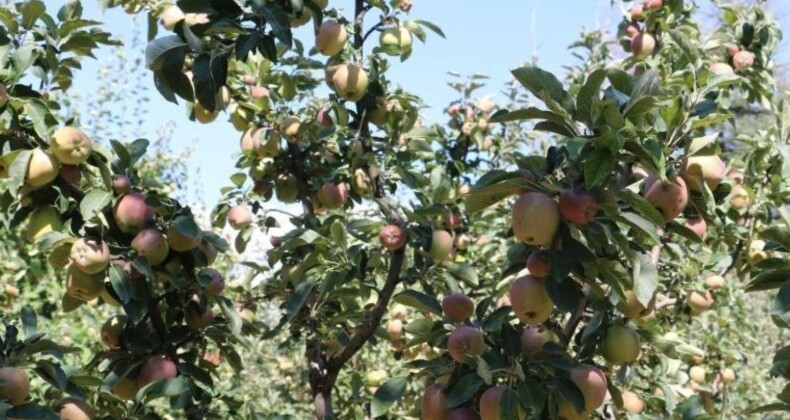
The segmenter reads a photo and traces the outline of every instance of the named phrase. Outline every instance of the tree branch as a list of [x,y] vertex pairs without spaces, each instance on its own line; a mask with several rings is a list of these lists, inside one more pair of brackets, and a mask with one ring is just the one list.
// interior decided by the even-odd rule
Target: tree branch
[[573,335],[578,325],[581,320],[587,305],[591,288],[589,285],[585,284],[582,289],[583,295],[581,299],[578,302],[574,312],[563,330],[564,335],[570,344]]

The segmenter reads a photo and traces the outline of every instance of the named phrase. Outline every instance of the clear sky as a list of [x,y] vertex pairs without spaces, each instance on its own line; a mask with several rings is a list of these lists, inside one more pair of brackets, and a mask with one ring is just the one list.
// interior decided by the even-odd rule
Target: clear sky
[[[432,108],[424,113],[429,123],[437,121],[444,106],[454,98],[454,92],[447,84],[447,71],[456,71],[463,74],[482,73],[491,77],[488,87],[479,91],[481,95],[496,94],[509,78],[509,70],[537,55],[540,67],[562,74],[562,66],[575,62],[566,47],[577,38],[582,27],[614,30],[619,17],[619,4],[612,6],[608,0],[428,0],[415,0],[410,18],[428,20],[443,28],[446,40],[430,33],[427,44],[416,42],[412,57],[404,63],[394,62],[390,78],[409,91],[419,94]],[[141,131],[152,136],[164,123],[171,121],[175,124],[174,147],[178,149],[194,144],[195,148],[191,163],[192,171],[190,184],[198,183],[203,191],[191,191],[191,198],[211,207],[218,201],[220,188],[229,184],[228,178],[234,171],[234,158],[237,153],[240,134],[233,129],[223,113],[214,124],[205,125],[188,121],[183,106],[177,106],[162,99],[153,86],[153,78],[146,76],[150,83],[150,109]],[[103,13],[97,8],[98,1],[83,0],[86,17],[107,22],[107,29],[125,40],[137,28],[144,28],[140,21],[134,24],[128,15],[117,9]],[[73,88],[88,96],[95,83],[97,63],[87,59],[84,64],[85,70],[79,73]],[[330,7],[351,9],[353,0],[330,0]],[[296,34],[308,45],[312,45],[312,38],[305,28]],[[47,0],[53,14],[63,0]],[[98,58],[105,61],[110,50],[104,49]]]

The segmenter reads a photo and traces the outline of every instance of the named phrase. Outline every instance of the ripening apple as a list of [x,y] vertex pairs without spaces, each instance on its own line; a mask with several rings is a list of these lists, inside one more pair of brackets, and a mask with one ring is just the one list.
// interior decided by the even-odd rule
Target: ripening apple
[[120,230],[125,233],[134,234],[138,232],[146,226],[153,218],[154,214],[153,209],[145,203],[145,197],[142,193],[132,192],[124,195],[117,201],[113,209],[113,217]]
[[80,167],[76,165],[61,165],[59,172],[59,177],[65,181],[78,187],[82,179],[82,175]]
[[199,122],[203,124],[207,124],[212,122],[216,119],[219,114],[219,110],[210,111],[201,104],[199,103],[195,103],[194,108],[194,113],[195,119]]
[[343,48],[348,38],[348,35],[344,25],[334,20],[325,20],[322,24],[316,36],[315,45],[317,50],[322,54],[328,56],[333,56],[338,54]]
[[69,259],[75,267],[88,274],[96,274],[102,272],[108,267],[110,260],[110,251],[106,242],[85,238],[81,238],[74,242],[70,250]]
[[734,70],[729,64],[717,62],[710,65],[709,70],[713,75],[720,76],[725,76],[734,75]]
[[644,401],[636,394],[630,391],[623,391],[621,395],[623,400],[623,409],[627,412],[631,414],[640,414],[644,409]]
[[699,237],[703,239],[706,235],[707,231],[707,224],[704,218],[700,216],[695,216],[687,218],[687,219],[684,225],[685,227],[695,233]]
[[[499,420],[503,417],[500,416],[500,409],[501,399],[507,388],[501,385],[489,388],[484,392],[480,398],[479,404],[480,418],[482,420]],[[516,417],[520,420],[525,418],[525,414],[520,409]]]
[[423,391],[421,402],[421,409],[420,420],[445,420],[447,409],[446,397],[444,391],[444,387],[440,384],[436,383],[429,386]]
[[755,56],[752,52],[743,50],[735,54],[732,59],[734,68],[739,71],[751,68],[754,63]]
[[153,382],[171,379],[177,376],[178,371],[175,363],[171,360],[162,356],[149,356],[142,365],[137,381],[138,383],[138,387],[141,388]]
[[216,260],[218,255],[218,251],[215,246],[204,238],[199,247],[199,251],[203,254],[207,265],[213,264]]
[[392,251],[402,248],[406,241],[407,237],[404,231],[400,226],[393,224],[389,224],[389,225],[382,227],[379,233],[379,240],[382,246],[386,249]]
[[542,350],[546,343],[552,341],[556,341],[556,337],[552,331],[544,327],[536,325],[527,325],[522,332],[520,340],[522,353],[528,358],[535,358],[536,353]]
[[447,347],[449,353],[452,359],[459,363],[463,363],[467,360],[467,356],[473,357],[482,355],[486,348],[483,335],[479,330],[473,327],[465,325],[461,325],[451,332],[448,338]]
[[641,33],[641,28],[639,24],[635,22],[631,22],[626,26],[624,31],[627,37],[629,38],[633,38],[640,33]]
[[661,8],[663,5],[663,0],[644,0],[644,8],[647,10],[653,10]]
[[453,242],[453,236],[445,230],[439,229],[435,229],[432,234],[432,238],[429,253],[430,257],[436,262],[440,262],[448,259],[452,250]]
[[450,410],[444,420],[480,420],[479,414],[473,410],[468,408],[463,407]]
[[657,176],[651,175],[645,180],[644,189],[644,198],[661,212],[666,223],[673,220],[684,211],[688,203],[688,192],[685,182],[682,177],[677,176],[669,179],[665,182],[660,180]]
[[332,77],[332,83],[337,94],[341,97],[347,100],[356,102],[362,99],[367,91],[369,80],[367,73],[362,67],[354,63],[340,65],[336,70]]
[[227,216],[227,220],[232,229],[237,230],[241,230],[245,229],[251,225],[253,221],[254,217],[252,212],[247,205],[238,205],[233,207],[228,211]]
[[90,420],[93,415],[93,411],[89,405],[84,400],[74,397],[66,398],[58,404],[60,419],[63,420]]
[[747,190],[741,185],[735,185],[731,191],[730,198],[729,202],[731,207],[736,210],[743,210],[747,208],[750,204],[751,199],[749,194]]
[[606,377],[602,371],[596,367],[589,365],[582,365],[572,368],[569,372],[569,378],[580,390],[584,396],[585,404],[585,409],[590,412],[595,410],[602,405],[606,397],[608,390]]
[[179,252],[187,252],[199,247],[203,239],[203,233],[200,229],[196,230],[195,234],[186,234],[179,231],[175,225],[171,225],[166,232],[166,236],[169,247],[174,251]]
[[107,320],[102,326],[100,332],[102,342],[106,349],[112,349],[120,347],[120,337],[126,326],[128,321],[128,317],[124,315],[116,315]]
[[700,366],[692,366],[689,370],[688,374],[691,380],[697,383],[704,383],[706,378],[707,373],[704,367]]
[[30,388],[30,380],[26,372],[21,368],[7,366],[0,368],[0,400],[4,400],[9,404],[15,406],[22,405],[28,397]]
[[136,381],[131,379],[127,377],[123,377],[113,386],[112,391],[113,394],[122,400],[127,401],[134,400],[139,388]]
[[290,141],[296,141],[297,136],[299,132],[301,125],[301,121],[299,117],[295,116],[288,116],[283,118],[280,124],[280,133],[286,137]]
[[176,5],[171,5],[164,9],[164,10],[160,16],[161,22],[164,28],[170,31],[173,31],[177,23],[185,18],[183,11]]
[[129,193],[131,190],[131,181],[128,176],[119,174],[115,174],[112,178],[112,182],[111,184],[113,191],[116,195],[123,195]]
[[517,239],[530,245],[549,246],[559,228],[560,220],[560,215],[557,203],[550,197],[542,193],[534,192],[526,192],[520,196],[514,205],[512,211],[512,227],[514,235]]
[[403,322],[399,319],[392,319],[388,321],[386,329],[391,341],[392,340],[395,341],[401,339],[403,335]]
[[74,127],[67,126],[60,128],[54,132],[50,142],[50,151],[58,160],[61,164],[74,165],[79,165],[87,161],[92,152],[93,148],[92,141],[81,131]]
[[104,287],[103,281],[95,275],[88,274],[83,272],[72,265],[69,268],[67,272],[66,285],[68,295],[76,299],[86,302],[97,298],[100,294]]
[[701,191],[701,186],[698,180],[702,179],[711,191],[715,190],[719,184],[724,178],[726,170],[726,165],[722,159],[717,155],[707,155],[703,156],[693,156],[686,159],[681,174],[689,189],[693,191]]
[[49,184],[58,176],[60,168],[60,164],[56,158],[50,153],[45,151],[40,148],[32,149],[25,180],[32,189],[37,189]]
[[713,305],[714,301],[713,297],[709,291],[705,291],[704,294],[700,293],[696,291],[692,291],[689,295],[687,299],[687,305],[689,306],[692,315],[699,315],[708,310]]
[[549,295],[543,280],[530,275],[526,275],[515,280],[510,287],[509,294],[512,310],[521,322],[528,325],[540,324],[546,321],[554,310],[554,304]]
[[632,38],[630,43],[631,51],[637,58],[643,58],[648,56],[652,54],[656,47],[656,40],[650,33],[642,32]]
[[631,9],[630,13],[630,17],[632,21],[643,21],[645,18],[644,12],[644,8],[642,4],[635,4]]
[[598,210],[598,204],[596,199],[589,192],[581,190],[565,190],[559,196],[559,202],[558,206],[561,217],[567,222],[580,225],[585,225],[593,220]]
[[155,266],[160,264],[166,260],[169,254],[169,246],[166,238],[164,234],[158,230],[149,228],[140,231],[133,239],[131,245],[138,255],[146,258],[151,266]]
[[603,341],[601,344],[601,352],[605,359],[611,363],[617,365],[634,363],[637,359],[639,355],[641,346],[641,338],[634,330],[627,326],[623,325],[611,325],[605,332]]
[[379,42],[380,47],[387,55],[396,56],[407,54],[411,51],[413,41],[411,33],[405,27],[390,27],[381,32]]
[[204,286],[204,291],[207,296],[219,296],[225,288],[225,283],[224,278],[221,273],[217,270],[213,268],[202,268],[197,274],[198,278],[206,277],[210,279],[207,285]]
[[712,275],[707,277],[704,281],[707,287],[712,290],[719,290],[724,287],[725,283],[724,277],[717,275]]
[[461,322],[465,321],[473,315],[475,306],[473,301],[467,296],[462,293],[455,293],[447,296],[442,300],[441,305],[446,318],[452,322]]
[[408,308],[404,305],[400,304],[396,304],[389,312],[389,317],[393,319],[404,319],[407,315],[408,317]]
[[245,131],[242,136],[240,142],[240,147],[244,155],[251,156],[261,156],[261,137],[264,131],[264,128],[250,128]]
[[330,181],[323,184],[317,193],[317,197],[321,204],[328,209],[336,209],[344,206],[348,197],[347,187],[345,183],[338,184]]
[[538,278],[543,278],[549,275],[550,271],[549,260],[549,253],[545,250],[536,250],[531,253],[527,260],[527,268],[531,276]]
[[731,383],[735,381],[736,379],[736,374],[733,369],[729,368],[724,368],[720,373],[721,381],[725,384]]
[[28,224],[26,233],[27,239],[29,243],[34,243],[44,236],[46,234],[50,232],[59,231],[63,228],[63,223],[57,210],[53,207],[38,207],[31,212],[28,219]]

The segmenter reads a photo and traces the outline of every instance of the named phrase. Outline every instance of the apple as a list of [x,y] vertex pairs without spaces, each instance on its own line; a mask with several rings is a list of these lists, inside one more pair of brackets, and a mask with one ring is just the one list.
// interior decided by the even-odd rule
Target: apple
[[743,210],[747,208],[750,204],[751,200],[750,196],[747,190],[741,185],[736,184],[731,191],[730,198],[729,202],[731,207],[736,210]]
[[448,412],[444,420],[480,420],[480,417],[478,413],[468,408],[462,408],[456,408]]
[[264,128],[250,128],[245,131],[242,136],[240,142],[240,147],[244,155],[249,156],[261,156],[261,137],[264,131]]
[[442,215],[443,222],[445,227],[452,230],[459,228],[463,223],[462,216],[459,212],[455,211],[451,211],[443,216]]
[[177,23],[185,18],[183,11],[176,5],[171,5],[164,9],[160,17],[161,22],[164,28],[170,31],[173,31]]
[[408,308],[405,306],[401,304],[396,304],[390,311],[389,313],[389,317],[393,319],[402,319],[408,316]]
[[26,184],[35,189],[37,189],[49,184],[58,176],[60,168],[60,164],[53,155],[45,151],[40,148],[36,148],[31,151],[30,159],[27,170],[26,177]]
[[206,307],[204,312],[202,314],[191,306],[186,309],[185,321],[187,325],[191,330],[196,331],[204,328],[212,323],[214,319],[214,314],[210,307]]
[[109,287],[112,287],[108,284],[103,287],[101,291],[99,296],[103,302],[111,306],[116,307],[120,307],[121,305],[120,301],[110,292]]
[[122,196],[116,203],[113,209],[113,218],[121,231],[128,234],[135,234],[145,227],[154,217],[153,209],[145,203],[145,195],[137,192],[131,192]]
[[598,210],[598,204],[595,198],[589,192],[581,190],[565,190],[559,196],[559,204],[558,206],[561,217],[567,222],[580,225],[585,225],[593,220]]
[[84,400],[74,397],[69,397],[61,401],[58,405],[59,412],[61,420],[90,420],[93,415],[93,411],[89,405]]
[[228,108],[228,112],[230,113],[230,121],[235,129],[241,132],[245,131],[248,127],[250,123],[253,116],[252,112],[246,108],[235,103],[231,103]]
[[312,12],[308,7],[303,7],[298,14],[288,14],[289,19],[289,23],[292,28],[300,27],[304,25],[312,19]]
[[395,341],[401,339],[403,334],[403,322],[399,319],[392,319],[388,321],[386,329],[391,341],[392,340]]
[[324,80],[328,87],[333,90],[336,90],[333,79],[336,73],[340,67],[345,64],[333,64],[326,66],[324,72],[325,76]]
[[112,182],[111,187],[112,185],[113,192],[117,195],[123,195],[129,193],[131,190],[131,181],[129,177],[125,175],[117,174],[113,175]]
[[631,414],[640,414],[644,409],[644,401],[636,394],[630,391],[623,391],[621,395],[623,400],[623,409],[627,412]]
[[137,382],[127,377],[123,377],[114,385],[112,389],[112,393],[120,399],[125,401],[134,400],[139,388]]
[[61,220],[59,212],[53,207],[39,207],[30,212],[26,234],[28,242],[32,243],[36,242],[45,235],[50,232],[59,231],[63,228],[63,224]]
[[663,5],[663,0],[644,0],[644,8],[647,10],[653,10],[661,8]]
[[705,382],[707,373],[704,367],[700,366],[692,366],[689,370],[688,375],[691,380],[697,383],[701,383]]
[[421,402],[421,420],[444,420],[447,412],[446,396],[445,395],[443,386],[437,383],[429,386],[423,391]]
[[241,230],[245,229],[251,225],[253,221],[254,216],[251,210],[245,205],[238,205],[231,208],[230,209],[227,214],[227,220],[232,229],[237,230]]
[[643,21],[645,18],[644,12],[644,8],[642,4],[635,4],[631,9],[630,13],[630,17],[632,21]]
[[362,67],[357,64],[351,63],[340,65],[334,73],[332,77],[332,83],[337,94],[344,99],[355,102],[361,100],[367,91],[369,81],[367,73]]
[[536,250],[531,253],[527,260],[527,268],[531,276],[538,278],[543,278],[549,275],[550,271],[549,260],[549,253],[545,250]]
[[[490,388],[489,388],[484,392],[480,398],[479,405],[480,416],[481,420],[501,420],[500,411],[500,405],[501,399],[507,388],[503,386],[495,386]],[[525,417],[519,413],[519,419],[523,419]]]
[[736,374],[733,369],[727,368],[725,368],[720,372],[721,380],[724,384],[733,383],[736,379]]
[[217,94],[216,100],[217,106],[221,109],[226,109],[230,104],[232,100],[232,93],[229,87],[225,85],[222,85],[219,90]]
[[681,214],[688,204],[688,192],[685,182],[682,177],[676,177],[669,179],[665,182],[660,180],[657,176],[651,175],[645,180],[644,189],[644,198],[661,212],[664,218],[665,222],[669,222]]
[[342,183],[338,184],[330,181],[323,184],[321,188],[318,190],[317,197],[321,204],[328,209],[335,209],[343,207],[347,200],[348,196],[346,184]]
[[569,372],[569,378],[580,390],[584,397],[586,411],[593,411],[602,405],[606,397],[608,390],[606,377],[601,370],[596,367],[589,365],[582,365],[572,368]]
[[149,228],[141,231],[133,238],[131,246],[139,256],[145,257],[152,266],[159,265],[167,259],[169,252],[169,246],[166,238],[164,234],[158,230]]
[[108,267],[110,260],[110,251],[106,242],[85,238],[81,238],[74,242],[70,250],[70,260],[75,267],[88,274],[96,274],[102,272]]
[[68,295],[76,299],[86,302],[94,299],[98,297],[104,288],[103,280],[94,275],[86,274],[71,264],[67,272],[66,285]]
[[513,312],[522,323],[529,325],[539,324],[545,322],[553,312],[554,304],[548,294],[544,281],[530,275],[517,278],[512,284],[509,291],[509,296]]
[[522,332],[520,340],[522,354],[528,358],[535,358],[536,354],[542,350],[546,343],[552,341],[556,341],[556,337],[552,331],[544,327],[536,325],[527,325]]
[[203,254],[206,260],[206,264],[209,265],[213,264],[216,260],[218,255],[218,251],[215,246],[204,238],[199,247],[200,252]]
[[10,97],[6,88],[4,84],[0,82],[0,108],[4,107],[7,103]]
[[634,22],[631,22],[626,26],[624,31],[627,37],[629,38],[633,38],[640,33],[641,33],[641,28],[639,24]]
[[0,368],[0,399],[4,400],[9,404],[16,406],[23,404],[29,395],[30,385],[30,380],[27,374],[23,369],[8,366]]
[[550,197],[542,193],[534,192],[526,192],[520,196],[514,205],[512,211],[512,227],[514,235],[517,239],[530,245],[546,246],[550,245],[559,227],[560,219],[559,209],[557,203]]
[[475,307],[474,302],[467,296],[461,293],[456,293],[445,296],[442,301],[441,305],[447,319],[453,322],[461,322],[465,321],[473,315]]
[[717,76],[721,76],[734,75],[734,70],[729,64],[717,62],[718,63],[712,63],[709,68],[710,73]]
[[329,114],[329,109],[325,108],[320,108],[316,113],[316,123],[322,128],[330,128],[333,124],[332,120]]
[[696,291],[692,291],[689,295],[687,299],[687,303],[691,311],[691,315],[699,315],[708,310],[713,305],[714,301],[713,297],[709,291],[705,291],[704,294],[700,293]]
[[643,318],[647,317],[653,313],[655,306],[655,296],[649,301],[647,309],[639,300],[633,290],[625,290],[624,292],[625,298],[621,300],[617,303],[617,309],[627,317],[632,320],[637,321]]
[[107,320],[102,326],[100,333],[102,342],[107,349],[112,349],[120,347],[120,337],[126,326],[128,321],[128,317],[124,315],[116,315]]
[[707,230],[707,224],[704,218],[700,216],[694,216],[687,219],[684,225],[685,227],[695,233],[698,237],[703,238],[706,236]]
[[565,420],[586,420],[589,418],[589,414],[587,411],[577,412],[575,406],[569,401],[560,395],[558,398],[558,406],[557,413],[558,419]]
[[50,151],[58,160],[61,164],[74,165],[79,165],[85,163],[90,156],[93,150],[92,142],[83,132],[76,128],[67,126],[60,128],[54,132],[50,142]]
[[733,65],[735,69],[739,71],[751,68],[754,63],[755,55],[748,51],[743,50],[736,53],[732,58]]
[[603,341],[601,344],[601,352],[605,359],[609,362],[616,365],[627,364],[631,364],[635,362],[639,356],[641,344],[641,337],[632,329],[623,325],[611,325],[605,332]]
[[648,56],[652,54],[656,47],[656,40],[651,34],[644,32],[638,34],[632,38],[630,43],[631,51],[637,58],[643,58]]
[[193,235],[180,232],[175,225],[171,225],[166,232],[167,241],[170,249],[177,252],[187,252],[199,247],[203,239],[203,232],[198,229]]
[[447,349],[452,359],[459,363],[463,363],[467,360],[467,356],[473,357],[482,355],[486,348],[483,335],[479,330],[473,327],[465,325],[461,325],[451,332],[447,341]]
[[374,193],[374,188],[370,177],[365,170],[359,168],[354,171],[354,178],[352,186],[356,193],[362,197],[372,197]]
[[348,38],[348,35],[344,25],[334,20],[325,20],[322,24],[316,36],[315,45],[317,50],[322,54],[328,56],[333,56],[338,54],[343,48]]
[[298,188],[298,182],[295,176],[288,174],[280,174],[275,178],[276,195],[278,200],[284,203],[294,203],[298,198],[299,193]]
[[199,103],[195,103],[194,107],[194,111],[195,119],[199,122],[203,124],[207,124],[212,122],[216,119],[219,114],[219,110],[210,111],[203,106],[203,105]]
[[301,127],[301,121],[299,117],[291,115],[283,118],[280,124],[280,133],[285,136],[288,140],[293,142],[295,141]]
[[206,277],[210,279],[207,285],[204,286],[204,291],[207,296],[219,296],[225,288],[225,282],[223,277],[221,273],[217,270],[213,268],[202,268],[197,274],[198,278]]
[[413,0],[396,0],[397,4],[398,2],[398,7],[404,12],[409,12],[413,6]]
[[400,226],[393,224],[389,224],[380,229],[379,236],[379,240],[382,246],[386,249],[392,251],[402,248],[407,239],[407,235]]
[[79,186],[82,176],[80,167],[76,165],[61,165],[59,172],[59,177],[65,181],[75,186]]
[[724,277],[717,275],[712,275],[707,277],[704,281],[707,287],[712,290],[719,290],[724,287],[725,283]]
[[453,236],[447,231],[439,229],[435,229],[432,234],[432,238],[429,251],[429,255],[436,263],[443,261],[449,257],[452,250],[453,242]]
[[720,157],[716,155],[708,155],[704,156],[693,156],[686,159],[681,174],[686,183],[690,191],[701,191],[701,186],[698,180],[702,179],[711,191],[715,190],[720,183],[724,178],[726,170],[726,165]]
[[174,378],[178,373],[176,364],[171,360],[162,356],[149,356],[142,365],[137,380],[139,389],[151,383]]
[[380,35],[379,44],[381,48],[387,55],[394,56],[398,56],[407,54],[411,52],[413,42],[411,33],[406,28],[400,27],[391,27],[382,31]]
[[466,233],[461,233],[457,235],[456,235],[454,239],[454,244],[455,248],[459,250],[463,250],[466,249],[471,242],[471,237]]

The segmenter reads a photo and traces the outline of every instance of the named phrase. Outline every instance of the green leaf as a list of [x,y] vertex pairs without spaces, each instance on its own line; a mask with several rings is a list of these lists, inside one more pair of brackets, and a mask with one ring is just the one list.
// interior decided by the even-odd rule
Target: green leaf
[[638,116],[653,110],[658,102],[657,98],[650,96],[646,96],[628,105],[624,111],[623,115],[626,117]]
[[634,213],[628,212],[624,212],[619,215],[613,217],[614,219],[627,224],[641,232],[648,239],[649,239],[652,245],[656,245],[660,243],[660,238],[655,225],[646,219]]
[[614,170],[616,159],[608,149],[599,147],[593,150],[583,162],[584,168],[585,184],[589,187],[593,187],[599,184],[611,174]]
[[195,221],[193,217],[182,215],[177,217],[176,217],[170,225],[173,228],[179,233],[184,236],[188,238],[195,239],[199,237],[201,233],[201,230]]
[[390,407],[401,398],[406,388],[407,382],[407,377],[403,376],[391,378],[377,389],[373,397],[373,401],[371,403],[371,416],[374,418],[379,417],[387,413]]
[[44,139],[49,139],[49,127],[54,120],[46,104],[41,100],[37,98],[27,98],[25,108],[27,115],[33,123],[33,127],[37,135]]
[[790,379],[790,346],[785,346],[775,353],[773,360],[772,366],[770,370],[771,375],[780,376],[786,379]]
[[639,264],[634,266],[634,275],[633,279],[634,285],[633,289],[636,296],[640,303],[646,308],[653,297],[658,284],[659,279],[657,267],[651,260],[650,254],[641,254]]
[[647,219],[651,223],[656,226],[661,226],[665,223],[662,215],[656,208],[640,195],[628,190],[623,190],[618,193],[618,198],[630,205],[633,209]]
[[529,182],[517,174],[515,176],[500,182],[482,187],[475,187],[465,199],[466,209],[469,213],[480,211],[497,203],[506,198],[519,193],[529,186]]
[[442,309],[440,303],[433,297],[414,290],[404,290],[392,298],[394,302],[415,308],[421,311],[428,311],[440,316],[442,315]]
[[132,291],[133,285],[131,284],[131,280],[126,272],[119,265],[112,265],[109,272],[110,283],[114,291],[122,303],[126,304],[129,303],[132,298]]
[[790,284],[785,284],[780,289],[774,301],[773,310],[771,315],[774,323],[781,328],[790,328]]
[[447,392],[446,399],[446,404],[448,408],[453,408],[466,402],[484,385],[482,380],[476,373],[469,373],[456,382],[454,386]]
[[262,15],[268,24],[272,29],[272,31],[279,41],[281,42],[289,49],[293,48],[293,42],[290,24],[288,17],[281,9],[272,6],[261,0],[256,0],[253,5],[253,9]]
[[511,71],[514,77],[536,97],[541,98],[544,93],[552,99],[563,106],[567,111],[572,112],[573,105],[569,94],[564,89],[561,82],[551,73],[534,66],[525,66]]
[[606,69],[597,69],[589,74],[584,84],[579,91],[576,100],[576,118],[585,123],[591,128],[593,121],[593,111],[595,103],[599,100],[599,94],[602,84],[606,77]]
[[699,57],[697,50],[689,41],[689,38],[685,34],[678,30],[674,29],[670,29],[667,31],[674,43],[678,46],[679,50],[689,64],[694,64],[698,61]]
[[157,381],[145,386],[137,392],[136,400],[144,403],[144,404],[160,398],[180,396],[187,393],[191,393],[193,384],[190,378],[186,376],[181,376],[174,378],[161,381]]
[[428,29],[432,31],[438,35],[443,38],[447,38],[446,37],[443,31],[436,25],[431,22],[423,20],[415,20],[411,22],[413,22]]
[[576,384],[566,377],[559,376],[555,376],[553,380],[555,388],[559,390],[563,397],[572,404],[578,413],[584,412],[585,408],[585,402],[583,394]]
[[761,272],[753,277],[752,277],[751,281],[747,286],[745,291],[749,292],[767,290],[778,288],[786,284],[790,278],[790,269],[779,269],[775,270],[768,270]]
[[148,43],[145,54],[146,60],[146,67],[153,71],[159,70],[167,57],[180,49],[185,49],[187,45],[178,35],[171,35],[160,38],[158,38]]
[[708,135],[692,139],[692,140],[688,148],[687,156],[704,155],[709,155],[714,153],[714,149],[715,143],[719,137],[719,133],[713,133]]
[[22,322],[25,337],[29,338],[35,334],[37,329],[37,322],[36,315],[34,310],[28,306],[26,306],[21,309],[20,313],[20,317]]
[[39,0],[28,0],[22,7],[22,26],[26,29],[31,29],[35,23],[45,12],[45,7],[44,3]]
[[286,311],[287,321],[289,322],[293,321],[307,301],[316,284],[312,281],[308,281],[298,285],[285,307]]
[[477,286],[478,282],[478,277],[477,273],[471,265],[467,264],[457,263],[450,261],[442,261],[441,266],[445,268],[455,277],[461,280],[471,286]]
[[220,308],[232,334],[241,340],[241,330],[243,322],[239,314],[234,308],[232,302],[228,299],[224,297],[220,297],[218,301]]
[[86,194],[80,203],[80,214],[87,220],[92,219],[100,214],[104,208],[110,204],[113,196],[111,192],[100,189],[93,189]]

